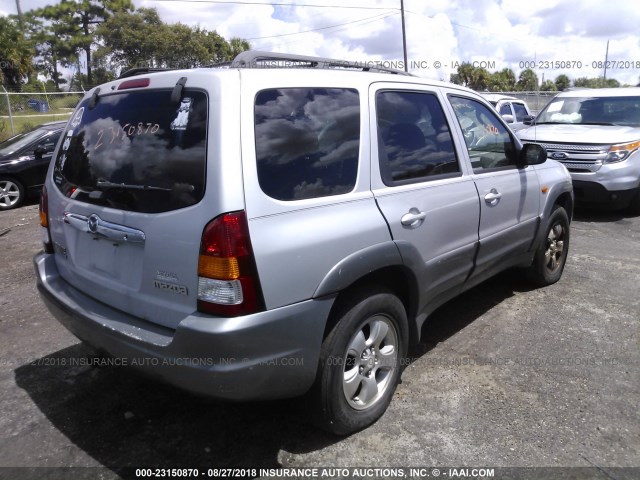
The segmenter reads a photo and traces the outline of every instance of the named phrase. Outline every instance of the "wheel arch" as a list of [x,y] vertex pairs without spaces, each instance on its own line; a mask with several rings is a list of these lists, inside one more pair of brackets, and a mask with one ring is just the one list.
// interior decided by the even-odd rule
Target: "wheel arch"
[[404,264],[398,248],[394,242],[390,241],[363,249],[347,257],[333,267],[320,284],[314,294],[314,298],[329,295],[337,295],[331,310],[325,327],[324,338],[332,330],[337,321],[335,312],[357,292],[375,286],[382,287],[397,296],[405,307],[409,326],[409,343],[416,343],[419,339],[419,333],[415,319],[417,314],[419,299],[419,293],[417,277],[411,269]]

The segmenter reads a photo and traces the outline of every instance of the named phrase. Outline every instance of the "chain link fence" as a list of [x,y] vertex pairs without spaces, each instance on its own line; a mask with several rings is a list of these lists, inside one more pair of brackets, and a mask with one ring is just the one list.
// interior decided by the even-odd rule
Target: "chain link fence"
[[28,93],[22,92],[18,93],[7,91],[3,86],[0,92],[0,141],[22,132],[28,131],[43,123],[68,119],[77,104],[86,92],[32,92]]
[[533,114],[537,114],[548,102],[560,92],[554,91],[518,91],[514,92],[482,92],[485,93],[489,93],[510,96],[517,98],[526,102]]

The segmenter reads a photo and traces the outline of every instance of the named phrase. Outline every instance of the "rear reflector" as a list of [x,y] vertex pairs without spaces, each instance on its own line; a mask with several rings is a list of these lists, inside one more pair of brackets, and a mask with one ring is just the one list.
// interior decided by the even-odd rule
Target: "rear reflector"
[[140,88],[149,86],[150,82],[150,78],[140,78],[138,79],[134,79],[125,81],[119,84],[117,89],[120,90],[135,88]]
[[42,189],[39,206],[39,216],[41,227],[41,231],[44,249],[45,252],[50,254],[54,253],[53,246],[51,240],[49,227],[48,204],[48,194],[46,186],[43,186]]
[[246,215],[244,211],[222,214],[213,220],[205,227],[202,237],[198,267],[198,311],[220,316],[230,317],[249,314],[264,310],[264,304],[255,262],[251,246]]

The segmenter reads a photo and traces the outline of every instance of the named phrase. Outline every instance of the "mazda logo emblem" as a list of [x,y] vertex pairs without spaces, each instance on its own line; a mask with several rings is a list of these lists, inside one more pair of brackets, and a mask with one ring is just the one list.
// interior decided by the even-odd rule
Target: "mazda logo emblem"
[[554,152],[549,156],[553,159],[559,160],[568,158],[568,154],[564,152]]
[[90,232],[95,233],[96,233],[98,225],[100,219],[97,214],[93,214],[88,218],[87,222],[88,226]]

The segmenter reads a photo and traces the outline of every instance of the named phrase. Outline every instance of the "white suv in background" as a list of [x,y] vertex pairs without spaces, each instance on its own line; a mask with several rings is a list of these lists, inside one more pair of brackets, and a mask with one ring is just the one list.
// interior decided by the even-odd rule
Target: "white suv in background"
[[500,94],[483,94],[482,95],[498,112],[506,123],[510,126],[512,130],[516,131],[528,127],[523,123],[526,116],[532,116],[530,109],[525,101],[511,96],[507,96]]
[[531,128],[519,131],[518,135],[524,143],[537,143],[546,149],[550,158],[563,163],[572,176],[576,201],[596,205],[605,205],[616,208],[629,207],[632,213],[640,214],[640,88],[611,88],[607,89],[583,89],[563,92],[557,95],[536,117]]

